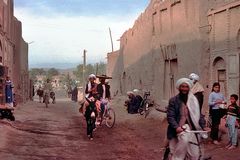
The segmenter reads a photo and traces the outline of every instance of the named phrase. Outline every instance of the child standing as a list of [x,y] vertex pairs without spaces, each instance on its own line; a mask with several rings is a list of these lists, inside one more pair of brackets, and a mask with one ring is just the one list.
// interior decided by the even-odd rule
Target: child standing
[[232,94],[230,97],[230,103],[231,103],[228,107],[226,123],[227,124],[229,139],[229,143],[226,148],[231,149],[235,149],[237,145],[237,139],[238,129],[239,125],[237,119],[238,121],[239,115],[239,106],[237,104],[238,96],[236,94]]

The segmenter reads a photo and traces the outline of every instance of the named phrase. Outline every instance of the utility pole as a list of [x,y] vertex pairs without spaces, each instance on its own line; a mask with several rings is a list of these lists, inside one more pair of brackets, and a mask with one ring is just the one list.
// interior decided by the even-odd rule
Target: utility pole
[[112,35],[110,27],[109,26],[109,31],[111,42],[112,52],[114,52],[113,44]]
[[99,65],[97,62],[96,67],[96,75],[98,75]]
[[86,66],[86,52],[87,52],[84,48],[83,55],[83,84],[85,82],[85,78]]

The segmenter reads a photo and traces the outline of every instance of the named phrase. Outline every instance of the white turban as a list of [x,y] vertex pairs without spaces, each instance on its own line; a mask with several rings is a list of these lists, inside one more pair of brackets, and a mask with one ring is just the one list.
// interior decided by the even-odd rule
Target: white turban
[[133,92],[135,95],[139,94],[139,90],[138,89],[134,89]]
[[197,74],[193,73],[192,72],[189,76],[189,79],[197,81],[201,80],[200,79],[200,78]]
[[94,74],[90,74],[88,78],[90,79],[91,78],[96,79],[96,76]]
[[190,87],[188,88],[192,88],[193,84],[191,80],[187,78],[183,78],[179,79],[176,83],[176,88],[179,89],[180,85],[183,85],[181,84],[185,83]]
[[128,97],[129,95],[133,95],[135,94],[131,91],[128,91],[127,93]]

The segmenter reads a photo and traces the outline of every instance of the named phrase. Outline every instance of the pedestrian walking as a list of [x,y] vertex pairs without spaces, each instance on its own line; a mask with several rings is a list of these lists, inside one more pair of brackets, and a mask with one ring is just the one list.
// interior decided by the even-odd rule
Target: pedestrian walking
[[40,85],[37,91],[37,95],[39,96],[39,102],[40,104],[43,100],[43,98],[44,92],[41,86]]

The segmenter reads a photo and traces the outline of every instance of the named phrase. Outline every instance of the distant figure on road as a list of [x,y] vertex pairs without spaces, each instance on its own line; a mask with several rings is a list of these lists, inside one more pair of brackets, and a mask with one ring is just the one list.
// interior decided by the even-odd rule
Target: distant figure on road
[[72,101],[77,102],[78,98],[78,89],[76,85],[72,91]]
[[69,86],[67,89],[67,94],[68,98],[71,98],[72,90],[73,89]]
[[46,96],[50,97],[50,94],[53,90],[52,85],[50,79],[47,79],[46,83],[45,83],[43,88],[44,92],[44,96],[43,100],[45,103],[45,98]]
[[9,107],[13,107],[13,100],[14,102],[13,95],[13,87],[14,89],[12,82],[13,81],[11,81],[9,76],[7,76],[6,79],[5,93],[6,95],[6,103],[7,103]]
[[43,98],[44,92],[41,86],[40,85],[37,91],[37,95],[39,96],[39,103],[41,103]]

